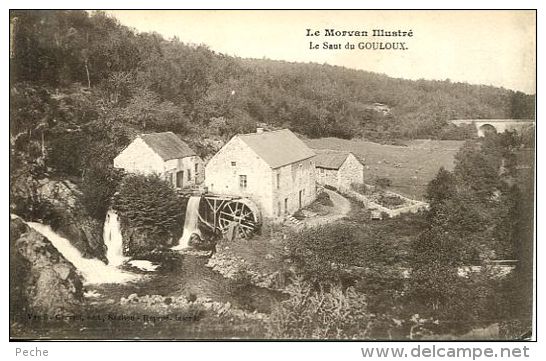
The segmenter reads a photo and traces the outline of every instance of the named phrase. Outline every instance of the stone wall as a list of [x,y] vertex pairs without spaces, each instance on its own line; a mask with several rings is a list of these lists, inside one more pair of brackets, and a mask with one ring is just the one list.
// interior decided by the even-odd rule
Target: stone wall
[[358,184],[364,184],[364,165],[350,152],[345,161],[340,168],[337,174],[338,178],[338,184],[337,188],[341,190],[346,190],[351,189],[351,184],[355,183]]
[[[272,203],[273,180],[272,171],[265,161],[259,157],[242,141],[238,138],[234,137],[217,153],[210,159],[205,168],[205,184],[209,192],[215,194],[246,197],[249,198],[258,205],[263,217],[273,217],[273,211]],[[246,187],[241,187],[240,177],[242,175],[246,176]]]
[[[316,183],[314,163],[309,159],[300,162],[296,162],[274,170],[273,173],[274,180],[273,199],[274,217],[283,217],[287,214],[293,214],[299,209],[304,207],[313,202],[316,198]],[[279,183],[277,186],[277,174],[279,174]],[[301,192],[301,208],[300,205],[300,190]]]
[[[172,174],[172,182],[173,186],[177,186],[177,172],[183,171],[183,187],[189,187],[201,184],[204,180],[204,165],[202,159],[197,156],[192,156],[179,159],[173,159],[165,162],[165,177],[167,180],[171,179],[168,174]],[[197,173],[196,170],[196,164],[197,166]]]
[[390,195],[394,195],[399,197],[406,201],[406,205],[395,209],[390,209],[372,201],[364,195],[355,191],[349,189],[344,191],[343,194],[364,204],[368,209],[386,213],[390,217],[394,217],[404,213],[417,213],[418,211],[428,209],[429,206],[428,203],[411,199],[390,191],[385,191],[386,194]]
[[158,155],[140,138],[136,138],[133,142],[118,155],[114,160],[114,167],[123,169],[128,172],[132,173],[151,174],[162,174],[165,170],[163,159]]
[[321,185],[328,185],[332,187],[338,188],[338,170],[334,169],[318,168],[316,168],[316,174],[317,182]]

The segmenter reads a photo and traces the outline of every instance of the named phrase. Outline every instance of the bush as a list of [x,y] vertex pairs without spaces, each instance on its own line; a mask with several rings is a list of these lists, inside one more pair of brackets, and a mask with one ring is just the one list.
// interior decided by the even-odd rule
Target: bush
[[379,204],[385,207],[390,209],[394,209],[404,204],[405,204],[405,200],[398,196],[397,195],[387,194],[381,193],[383,194],[380,194],[377,200]]
[[321,205],[328,207],[333,207],[333,203],[330,197],[327,192],[322,192],[317,195],[316,202]]
[[121,182],[119,191],[114,198],[113,209],[118,213],[124,235],[124,248],[130,255],[144,252],[159,248],[171,246],[174,242],[180,238],[183,228],[183,222],[185,210],[185,204],[178,196],[169,183],[161,179],[156,175],[145,176],[141,175],[129,175]]
[[375,185],[383,189],[390,187],[392,185],[392,181],[388,178],[383,177],[379,177],[375,179]]
[[344,224],[329,224],[302,230],[304,231],[293,234],[288,240],[288,245],[290,256],[295,263],[300,274],[307,280],[317,284],[324,282],[339,282],[348,283],[352,282],[352,278],[344,270],[347,265],[353,265],[358,263],[359,252],[354,252],[359,249],[361,243],[357,233],[358,231],[355,226]]
[[46,162],[48,166],[54,168],[57,172],[68,175],[76,176],[80,176],[83,168],[83,158],[82,150],[86,148],[86,141],[85,137],[78,133],[67,133],[65,134],[57,134],[49,143]]
[[293,215],[294,218],[301,221],[302,220],[303,220],[307,217],[303,214],[302,210],[297,210],[299,211],[296,211]]
[[368,194],[370,190],[368,186],[366,184],[360,183],[352,183],[351,185],[351,189],[361,194],[366,195]]
[[366,338],[371,322],[364,295],[358,293],[352,288],[343,289],[338,285],[330,285],[327,292],[325,289],[314,290],[311,284],[307,283],[300,278],[295,278],[287,290],[291,297],[277,305],[272,312],[267,325],[267,336],[271,338],[324,339],[341,339]]
[[85,172],[81,186],[82,194],[82,202],[90,216],[98,220],[103,221],[110,206],[111,201],[123,176],[123,171],[109,167],[92,166]]

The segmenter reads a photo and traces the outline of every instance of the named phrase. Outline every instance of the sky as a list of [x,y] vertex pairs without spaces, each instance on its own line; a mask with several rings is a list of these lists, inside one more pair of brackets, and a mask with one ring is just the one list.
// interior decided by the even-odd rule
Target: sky
[[[190,11],[136,11],[127,10],[123,11],[107,11],[125,25],[142,32],[154,31],[169,39],[175,36],[185,43],[205,44],[214,51],[245,58],[265,58],[288,61],[324,63],[386,74],[393,77],[409,79],[436,79],[499,86],[532,94],[536,93],[536,24],[534,11],[308,11]],[[356,44],[360,42],[405,42],[406,50],[347,50],[342,47],[348,42]],[[325,29],[368,31],[368,37],[324,37]],[[413,37],[371,37],[372,29],[412,31]],[[322,47],[324,41],[334,44],[341,44],[341,50],[310,49],[310,41]],[[321,34],[314,37],[306,36],[308,29],[319,30]]]

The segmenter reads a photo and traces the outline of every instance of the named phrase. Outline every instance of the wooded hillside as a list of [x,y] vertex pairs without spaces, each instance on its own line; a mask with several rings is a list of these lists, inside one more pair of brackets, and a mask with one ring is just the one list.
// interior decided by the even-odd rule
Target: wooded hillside
[[335,136],[344,138],[359,137],[381,142],[391,142],[401,138],[461,139],[469,136],[471,131],[450,126],[446,120],[457,118],[534,118],[534,96],[501,88],[443,81],[411,81],[335,66],[237,58],[216,53],[203,45],[187,45],[176,39],[167,40],[154,33],[138,33],[102,12],[68,11],[11,11],[10,16],[13,27],[11,69],[10,136],[16,149],[41,160],[61,172],[80,174],[89,162],[108,161],[137,133],[170,130],[190,139],[203,155],[213,153],[224,140],[236,133],[252,131],[258,122],[275,127],[287,127],[307,137]]

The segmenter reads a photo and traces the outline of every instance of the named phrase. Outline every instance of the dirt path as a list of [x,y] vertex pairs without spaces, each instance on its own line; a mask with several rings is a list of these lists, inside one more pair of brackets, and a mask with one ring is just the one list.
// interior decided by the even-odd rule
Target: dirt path
[[301,223],[307,226],[315,226],[332,222],[340,219],[344,217],[348,214],[351,209],[350,201],[338,193],[330,190],[324,190],[330,197],[333,203],[333,207],[330,213],[326,215],[306,219]]

